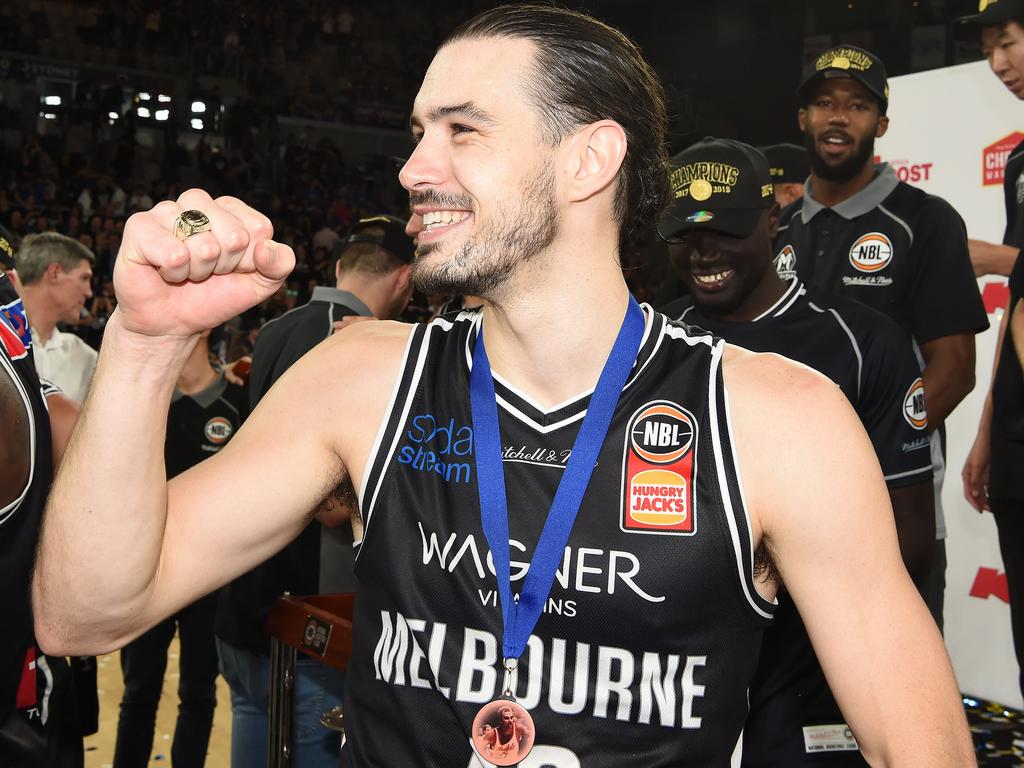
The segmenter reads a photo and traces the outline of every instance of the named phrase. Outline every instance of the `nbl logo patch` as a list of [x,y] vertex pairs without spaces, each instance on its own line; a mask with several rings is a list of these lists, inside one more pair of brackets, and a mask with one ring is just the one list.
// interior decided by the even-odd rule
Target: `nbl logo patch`
[[883,234],[878,232],[872,232],[864,235],[857,240],[852,247],[849,254],[849,259],[854,268],[861,272],[872,273],[884,269],[891,261],[893,254],[892,242]]
[[925,401],[924,384],[922,378],[917,378],[910,387],[905,397],[903,406],[904,416],[908,423],[916,429],[921,430],[927,428],[927,415]]
[[697,435],[696,419],[688,411],[669,401],[654,401],[641,407],[631,416],[626,432],[621,503],[620,528],[626,532],[692,535],[695,531],[693,486],[695,471],[694,457]]
[[207,422],[204,428],[204,434],[208,441],[215,445],[221,445],[227,441],[233,433],[234,429],[230,421],[223,417],[218,416],[211,419]]

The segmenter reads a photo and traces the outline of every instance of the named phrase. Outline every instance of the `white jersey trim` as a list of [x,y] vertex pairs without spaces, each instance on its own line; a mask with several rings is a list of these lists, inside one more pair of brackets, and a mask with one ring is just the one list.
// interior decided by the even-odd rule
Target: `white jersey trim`
[[[742,476],[735,448],[735,440],[732,432],[728,391],[723,379],[723,395],[726,417],[725,429],[728,433],[735,476],[740,493],[740,501],[747,524],[747,531],[750,560],[744,563],[729,485],[725,472],[724,456],[721,442],[717,403],[717,374],[722,362],[725,342],[720,341],[713,347],[709,379],[709,410],[711,429],[711,436],[719,485],[731,537],[742,590],[749,604],[757,614],[766,619],[771,619],[773,614],[761,608],[751,590],[753,582],[753,561],[754,543],[747,502],[743,488]],[[770,602],[758,594],[759,599]],[[772,603],[777,605],[777,598]]]
[[[370,476],[381,446],[391,416],[395,407],[398,393],[401,386],[415,335],[415,326],[411,326],[402,360],[387,406],[384,410],[374,443],[367,457],[362,479],[357,495],[359,509],[363,509],[363,495],[370,480]],[[401,426],[395,432],[381,476],[377,479],[370,502],[363,514],[363,538],[365,538],[373,509],[382,483],[383,476],[395,451],[402,432]],[[413,377],[413,385],[410,389],[403,407],[402,420],[399,424],[404,424],[416,390],[415,386],[422,373],[427,347],[426,340],[433,327],[428,327],[424,335],[424,339],[416,365]],[[355,544],[362,543],[360,538]]]

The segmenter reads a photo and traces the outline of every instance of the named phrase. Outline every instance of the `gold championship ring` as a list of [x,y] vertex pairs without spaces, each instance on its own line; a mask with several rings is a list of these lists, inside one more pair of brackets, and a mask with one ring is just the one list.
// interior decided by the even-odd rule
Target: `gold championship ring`
[[186,210],[177,216],[174,222],[174,236],[181,241],[183,241],[192,235],[211,230],[211,225],[209,218],[202,212],[198,210]]

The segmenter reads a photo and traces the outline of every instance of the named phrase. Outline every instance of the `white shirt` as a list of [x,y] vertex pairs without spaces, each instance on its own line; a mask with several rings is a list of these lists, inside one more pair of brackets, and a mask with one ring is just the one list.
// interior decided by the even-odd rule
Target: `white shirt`
[[84,400],[97,364],[98,353],[77,336],[69,333],[64,333],[55,328],[45,345],[41,343],[37,332],[31,328],[33,340],[32,348],[35,363],[39,378],[48,380],[58,386],[66,396],[80,403]]

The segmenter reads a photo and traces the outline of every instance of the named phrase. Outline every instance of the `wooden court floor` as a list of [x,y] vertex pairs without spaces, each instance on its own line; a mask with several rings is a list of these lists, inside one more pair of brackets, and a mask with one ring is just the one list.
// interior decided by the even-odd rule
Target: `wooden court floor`
[[[114,653],[98,658],[99,732],[85,739],[85,768],[111,768],[115,743],[119,706],[123,688],[119,655]],[[176,636],[169,649],[167,669],[157,717],[152,753],[149,765],[161,768],[170,768],[170,749],[177,711],[178,661],[179,654],[178,641]],[[217,704],[205,768],[230,768],[230,730],[231,726],[229,690],[222,677],[217,678]]]

